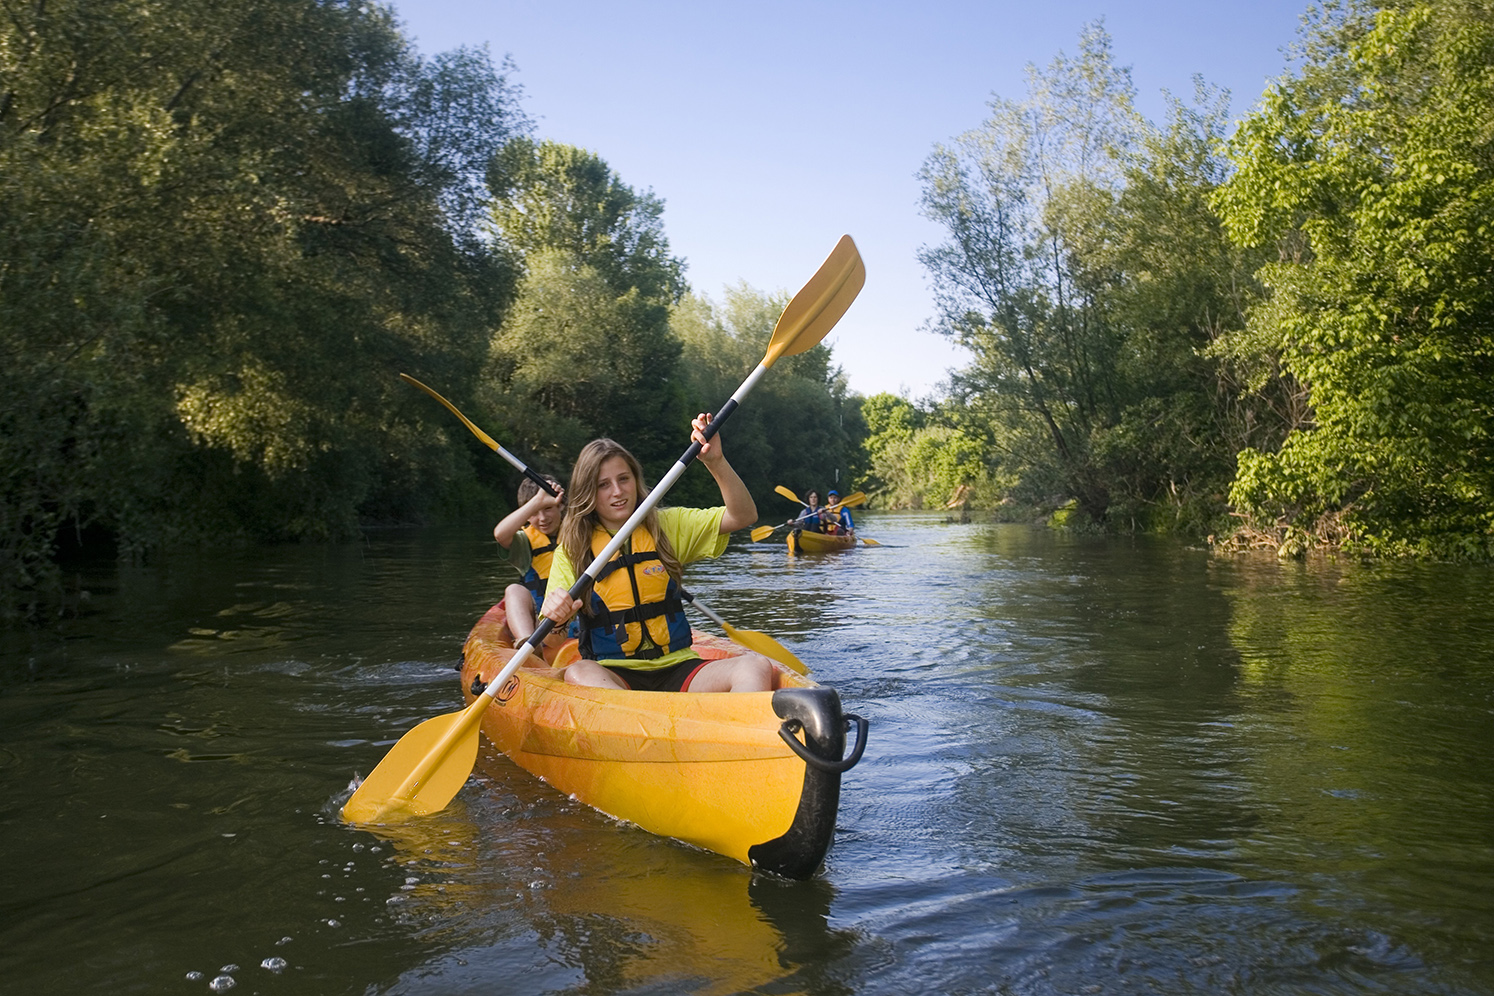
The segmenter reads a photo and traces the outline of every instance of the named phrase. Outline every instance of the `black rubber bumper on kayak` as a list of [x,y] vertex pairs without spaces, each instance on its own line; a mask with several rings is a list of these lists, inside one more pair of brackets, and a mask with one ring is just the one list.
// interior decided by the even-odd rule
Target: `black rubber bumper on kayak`
[[[859,760],[866,743],[868,725],[865,718],[842,712],[837,693],[829,687],[779,689],[772,696],[773,711],[783,720],[780,735],[806,763],[803,790],[792,825],[783,836],[749,847],[749,858],[755,868],[794,879],[807,879],[817,871],[832,840],[838,808],[841,775]],[[857,728],[856,744],[848,756],[845,752],[845,732],[851,724]]]

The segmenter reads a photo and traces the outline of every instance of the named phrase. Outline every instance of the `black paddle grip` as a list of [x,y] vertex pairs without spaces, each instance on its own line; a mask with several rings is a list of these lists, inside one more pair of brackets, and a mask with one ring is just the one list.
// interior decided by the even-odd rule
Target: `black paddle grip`
[[543,491],[547,494],[553,497],[558,497],[557,492],[552,484],[541,475],[526,465],[523,470],[523,475],[532,481]]
[[[707,442],[718,432],[722,424],[739,407],[736,398],[730,398],[707,425],[702,433]],[[697,457],[702,447],[701,443],[693,441],[678,461],[682,464],[687,465]]]
[[[534,652],[539,653],[543,642],[556,627],[556,622],[547,616],[540,618],[537,628],[525,642],[531,646]],[[589,575],[584,573],[572,586],[568,592],[569,597],[573,600],[584,599],[591,585],[593,578]]]

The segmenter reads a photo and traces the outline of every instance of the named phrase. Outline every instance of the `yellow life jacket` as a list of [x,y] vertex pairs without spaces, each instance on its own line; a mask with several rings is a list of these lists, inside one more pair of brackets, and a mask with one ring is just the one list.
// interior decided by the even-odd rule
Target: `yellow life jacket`
[[527,524],[522,529],[529,541],[531,562],[530,566],[523,579],[523,583],[541,602],[545,593],[554,553],[558,543],[538,528]]
[[[580,614],[579,649],[583,658],[597,660],[629,658],[647,660],[690,647],[692,640],[677,582],[668,573],[658,553],[655,537],[643,527],[633,531],[628,542],[597,575],[589,597],[589,611]],[[612,537],[600,526],[592,534],[592,556],[599,556]]]

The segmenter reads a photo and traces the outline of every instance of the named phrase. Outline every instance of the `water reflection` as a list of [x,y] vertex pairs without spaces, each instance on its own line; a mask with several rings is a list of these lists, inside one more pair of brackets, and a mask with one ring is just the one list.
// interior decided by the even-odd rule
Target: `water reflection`
[[485,745],[480,755],[481,791],[465,793],[457,804],[427,819],[368,829],[391,848],[406,878],[387,903],[404,925],[442,948],[441,956],[403,974],[386,988],[397,993],[447,992],[479,984],[497,971],[519,971],[543,990],[599,992],[663,991],[711,994],[751,991],[782,983],[778,991],[850,992],[838,983],[817,977],[820,966],[850,949],[855,935],[828,925],[835,889],[826,881],[791,882],[750,874],[738,863],[644,833],[558,796]]
[[690,586],[734,624],[777,636],[874,726],[866,757],[845,780],[836,835],[823,875],[807,884],[756,878],[738,864],[609,821],[493,755],[442,814],[373,833],[335,818],[344,786],[416,722],[457,707],[454,665],[464,635],[507,579],[486,529],[381,534],[356,545],[171,558],[90,578],[88,614],[54,630],[0,636],[0,845],[16,866],[0,906],[0,974],[20,992],[199,992],[226,973],[239,991],[288,993],[615,992],[779,993],[1281,991],[1494,992],[1494,620],[1489,569],[1219,560],[1168,542],[1061,537],[1045,530],[868,514],[862,526],[885,545],[832,557],[788,559],[781,545],[734,544],[721,560],[691,568]]

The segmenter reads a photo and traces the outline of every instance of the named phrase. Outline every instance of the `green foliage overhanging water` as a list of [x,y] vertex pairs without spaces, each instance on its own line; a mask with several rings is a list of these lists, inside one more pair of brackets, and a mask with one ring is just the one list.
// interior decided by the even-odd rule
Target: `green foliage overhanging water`
[[[615,434],[656,469],[683,447],[689,415],[721,404],[716,382],[736,368],[735,339],[759,334],[748,305],[772,298],[744,287],[721,315],[688,291],[658,221],[663,202],[630,189],[593,153],[532,140],[510,65],[495,68],[485,50],[461,49],[426,59],[407,45],[387,8],[338,0],[155,0],[124,6],[63,2],[18,6],[0,27],[0,553],[0,619],[52,607],[64,586],[57,555],[103,548],[134,555],[177,543],[344,539],[367,525],[465,518],[511,500],[514,475],[395,374],[405,370],[434,385],[525,456],[562,475],[586,437]],[[751,419],[739,419],[726,436],[741,448],[742,469],[764,495],[781,478],[798,487],[854,466],[856,411],[824,349],[789,367]],[[799,416],[811,423],[808,456],[772,436]]]
[[[692,293],[664,233],[662,199],[624,183],[597,153],[534,138],[511,70],[477,49],[419,56],[383,7],[326,0],[152,1],[127,7],[67,1],[17,8],[0,31],[0,617],[15,618],[55,605],[66,585],[57,559],[82,548],[135,554],[179,543],[342,539],[369,525],[459,519],[507,505],[514,475],[395,375],[403,369],[434,385],[525,458],[560,476],[587,437],[619,437],[657,474],[678,451],[689,415],[716,407],[752,365],[783,298],[740,284],[718,304]],[[850,482],[885,505],[964,504],[1028,512],[1068,506],[1068,521],[1108,529],[1179,532],[1299,552],[1320,544],[1439,556],[1487,557],[1494,532],[1491,244],[1494,5],[1351,4],[1310,15],[1293,65],[1227,140],[1227,99],[1203,83],[1158,126],[1136,113],[1134,88],[1099,25],[1084,29],[1078,53],[1033,70],[1024,100],[994,99],[985,123],[935,150],[923,167],[923,208],[950,236],[921,254],[938,294],[934,325],[973,354],[937,399],[859,398],[823,347],[785,363],[725,433],[735,464],[758,494]]]
[[936,327],[975,355],[945,395],[916,406],[892,396],[870,399],[872,485],[904,505],[960,497],[1052,508],[1070,501],[1083,518],[1106,527],[1232,533],[1235,546],[1346,545],[1380,552],[1485,557],[1494,549],[1494,409],[1488,404],[1494,367],[1494,292],[1490,285],[1494,166],[1488,154],[1494,102],[1494,4],[1336,4],[1308,13],[1294,70],[1273,83],[1226,143],[1226,98],[1200,82],[1192,105],[1175,99],[1166,125],[1156,126],[1136,113],[1130,71],[1116,65],[1102,27],[1086,28],[1078,54],[1032,70],[1025,100],[992,99],[990,119],[931,154],[922,172],[925,211],[949,236],[922,254],[939,294]]

